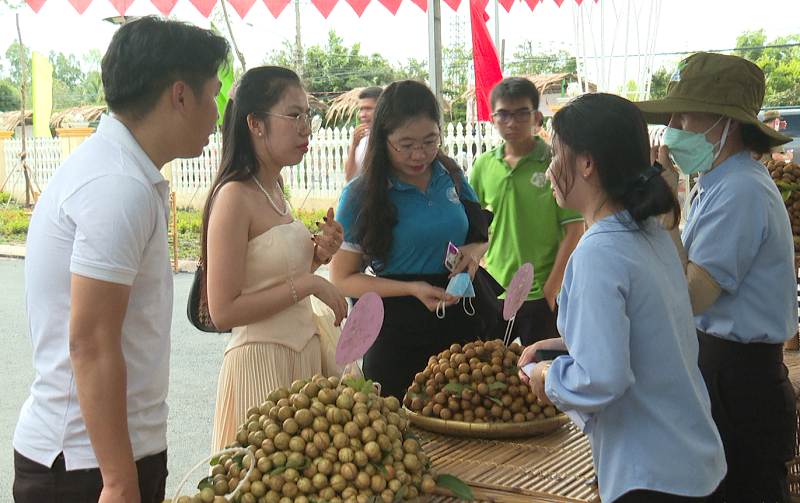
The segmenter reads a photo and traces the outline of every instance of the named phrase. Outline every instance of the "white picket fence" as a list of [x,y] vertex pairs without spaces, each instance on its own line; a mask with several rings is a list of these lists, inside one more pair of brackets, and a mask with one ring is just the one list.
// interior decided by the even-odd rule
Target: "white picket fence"
[[[33,188],[38,193],[44,188],[62,161],[62,142],[60,138],[27,138],[26,143],[26,162],[31,171]],[[4,142],[5,146],[4,151],[6,171],[8,178],[4,191],[17,193],[25,191],[25,180],[23,171],[21,167],[19,155],[22,150],[22,139],[11,139]],[[4,180],[0,180],[1,185]]]
[[[345,184],[344,165],[350,145],[354,128],[325,128],[310,138],[309,150],[300,165],[285,167],[283,171],[284,180],[293,197],[299,197],[301,202],[307,198],[337,198]],[[176,159],[172,164],[172,188],[182,201],[192,200],[192,205],[198,207],[203,201],[217,171],[221,159],[222,143],[220,133],[214,133],[201,156],[189,159]],[[443,135],[443,149],[469,173],[476,157],[482,153],[500,143],[501,139],[490,123],[469,124],[447,123]],[[61,140],[37,138],[27,141],[28,162],[39,188],[44,188],[55,170],[61,162]],[[5,140],[5,152],[7,171],[18,164],[18,155],[21,150],[21,140]],[[24,178],[16,171],[10,178],[5,191],[24,192]]]

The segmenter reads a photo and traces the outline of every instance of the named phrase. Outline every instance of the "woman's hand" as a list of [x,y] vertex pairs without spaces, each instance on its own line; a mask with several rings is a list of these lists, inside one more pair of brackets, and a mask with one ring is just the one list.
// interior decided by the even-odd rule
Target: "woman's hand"
[[480,265],[480,262],[488,247],[488,243],[473,243],[471,244],[462,245],[459,250],[462,254],[462,259],[449,276],[449,279],[460,273],[465,271],[469,273],[471,278],[474,279],[477,270]]
[[[547,361],[543,362],[540,362],[535,365],[531,371],[530,377],[523,380],[528,383],[534,395],[548,405],[554,405],[545,392],[544,386],[543,371],[548,368],[552,361]],[[519,375],[524,376],[524,374],[521,370]]]
[[[568,350],[562,338],[554,338],[539,341],[532,345],[525,348],[516,365],[521,369],[525,365],[532,362],[538,362],[536,355],[536,351],[541,350]],[[519,376],[524,382],[528,382],[528,376],[526,375],[520,369]]]
[[313,294],[319,299],[331,308],[335,316],[334,326],[339,326],[348,313],[348,303],[346,298],[340,290],[327,280],[320,276],[316,275],[312,275],[315,282]]
[[409,283],[412,290],[411,294],[418,299],[432,312],[436,310],[442,300],[444,302],[444,307],[449,307],[460,299],[460,295],[455,297],[449,294],[442,288],[433,286],[426,282],[421,281],[417,282]]
[[343,225],[334,219],[334,212],[333,208],[329,208],[325,217],[323,217],[324,222],[316,222],[317,226],[322,232],[313,236],[313,240],[316,246],[314,260],[320,264],[327,264],[333,256],[339,249],[343,241]]

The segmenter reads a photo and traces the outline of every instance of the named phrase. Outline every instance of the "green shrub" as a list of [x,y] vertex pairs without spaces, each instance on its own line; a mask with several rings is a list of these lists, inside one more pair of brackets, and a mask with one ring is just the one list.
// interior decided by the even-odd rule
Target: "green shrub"
[[202,212],[190,210],[179,210],[177,216],[177,229],[179,234],[199,234],[202,226]]
[[5,204],[10,198],[10,193],[0,192],[0,204]]
[[26,237],[30,220],[30,216],[26,214],[23,210],[17,207],[11,206],[8,209],[0,208],[0,241],[7,242],[24,242]]
[[327,212],[326,210],[319,210],[313,209],[309,210],[303,209],[297,209],[295,212],[296,217],[300,219],[306,226],[312,234],[317,234],[321,230],[317,227],[316,222],[322,222]]

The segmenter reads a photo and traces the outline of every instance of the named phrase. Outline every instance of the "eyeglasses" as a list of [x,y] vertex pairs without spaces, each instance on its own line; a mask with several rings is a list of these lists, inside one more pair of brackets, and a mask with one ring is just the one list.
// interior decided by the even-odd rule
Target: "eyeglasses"
[[437,152],[441,146],[441,140],[440,138],[434,141],[429,141],[423,142],[421,146],[407,145],[395,146],[387,137],[387,143],[398,153],[404,156],[409,157],[415,152],[419,150],[426,154],[429,154]]
[[295,128],[298,133],[303,133],[306,128],[310,128],[312,134],[316,133],[320,128],[322,123],[322,118],[319,116],[312,116],[306,113],[287,115],[279,114],[268,112],[261,112],[268,115],[290,119],[294,119],[296,121]]
[[514,112],[510,112],[502,111],[491,114],[498,124],[504,124],[509,123],[513,116],[514,122],[521,123],[528,122],[531,118],[531,116],[534,111],[529,109],[522,109]]

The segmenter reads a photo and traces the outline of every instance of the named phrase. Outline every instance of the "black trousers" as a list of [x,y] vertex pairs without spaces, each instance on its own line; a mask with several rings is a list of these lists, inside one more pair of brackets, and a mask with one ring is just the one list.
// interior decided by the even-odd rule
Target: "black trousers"
[[672,494],[649,490],[640,489],[627,492],[617,499],[612,503],[705,503],[708,497],[691,497]]
[[[556,338],[560,337],[557,327],[557,319],[558,307],[552,312],[545,297],[538,299],[525,301],[516,315],[510,338],[511,342],[518,336],[523,346],[529,346],[541,340]],[[491,327],[487,336],[487,340],[504,338],[507,323],[502,322]]]
[[758,502],[790,502],[786,462],[793,458],[797,426],[796,419],[796,397],[788,377],[788,370],[783,363],[782,344],[738,343],[710,335],[698,330],[700,346],[699,365],[708,389],[712,407],[712,414],[723,442],[728,468],[727,475],[716,492],[709,497],[709,502],[745,503]]
[[[383,298],[385,314],[382,329],[376,341],[364,356],[363,367],[365,377],[381,383],[381,396],[395,396],[402,400],[406,390],[413,383],[415,374],[424,370],[430,357],[448,348],[454,343],[462,344],[477,340],[485,334],[485,323],[478,315],[470,316],[464,310],[463,301],[446,308],[444,319],[440,319],[415,297],[411,296]],[[446,287],[448,282],[447,275],[386,275],[381,277],[404,281],[425,281],[435,286]]]
[[[14,457],[15,480],[13,486],[13,496],[16,503],[94,503],[98,501],[103,485],[99,468],[82,470],[66,470],[63,453],[58,456],[51,467],[40,464],[22,455],[15,450]],[[142,503],[162,503],[165,496],[165,486],[167,475],[167,455],[165,451],[137,460],[136,462],[141,499]]]

